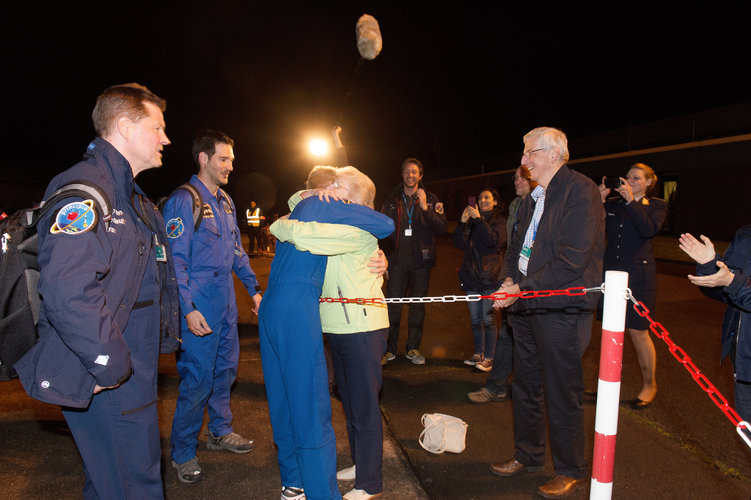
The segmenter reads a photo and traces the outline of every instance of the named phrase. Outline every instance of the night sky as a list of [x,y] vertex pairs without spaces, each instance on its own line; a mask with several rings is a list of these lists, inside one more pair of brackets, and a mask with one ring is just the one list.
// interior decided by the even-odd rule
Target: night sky
[[[696,2],[696,6],[675,3],[674,9],[636,2],[602,3],[594,7],[577,7],[571,2],[547,6],[538,2],[492,7],[470,7],[468,1],[450,8],[411,2],[219,2],[108,2],[32,3],[5,11],[0,32],[4,96],[4,150],[0,181],[46,183],[52,175],[77,161],[93,135],[90,114],[97,95],[109,85],[137,81],[167,100],[167,132],[173,144],[166,150],[163,169],[142,174],[138,180],[155,199],[188,179],[194,169],[189,151],[193,133],[203,126],[223,130],[236,139],[236,164],[228,188],[239,202],[254,196],[267,206],[282,201],[301,184],[314,162],[305,151],[307,138],[317,135],[327,138],[339,115],[350,162],[375,179],[381,197],[398,182],[398,164],[409,155],[424,160],[427,179],[463,175],[470,164],[487,161],[492,169],[515,167],[494,165],[490,159],[502,152],[521,150],[523,133],[538,125],[562,128],[571,138],[623,126],[749,100],[748,68],[751,39],[749,2]],[[378,19],[383,39],[383,53],[354,72],[359,59],[354,32],[356,20],[365,12]]]

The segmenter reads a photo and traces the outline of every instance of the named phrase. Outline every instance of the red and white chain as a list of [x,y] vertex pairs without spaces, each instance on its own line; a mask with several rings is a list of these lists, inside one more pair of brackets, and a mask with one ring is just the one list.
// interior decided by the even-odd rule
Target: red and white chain
[[[647,319],[650,323],[649,328],[656,336],[664,341],[675,358],[683,365],[700,388],[707,393],[709,397],[734,425],[737,432],[751,449],[751,424],[741,419],[737,412],[729,405],[727,400],[698,368],[684,350],[674,343],[665,327],[651,318],[648,308],[641,302],[636,300],[629,289],[626,298],[631,301],[635,310],[638,315]],[[573,287],[561,290],[524,291],[514,294],[503,292],[496,292],[489,295],[474,294],[470,295],[449,295],[428,297],[370,298],[344,298],[322,297],[319,302],[336,303],[352,303],[360,305],[382,306],[391,303],[409,304],[414,303],[435,303],[468,302],[480,301],[484,299],[503,300],[514,297],[525,299],[558,296],[580,296],[592,292],[604,292],[604,284],[598,287],[587,288],[583,287]]]

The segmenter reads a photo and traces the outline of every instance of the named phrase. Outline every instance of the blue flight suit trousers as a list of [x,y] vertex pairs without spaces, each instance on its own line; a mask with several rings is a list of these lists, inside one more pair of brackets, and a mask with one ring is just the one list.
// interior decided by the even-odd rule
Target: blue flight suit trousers
[[336,481],[336,442],[331,420],[331,407],[326,363],[323,350],[323,340],[319,312],[320,286],[302,284],[277,284],[270,286],[262,301],[259,315],[260,345],[264,377],[275,444],[278,448],[278,460],[282,485],[286,487],[304,487],[306,496],[310,500],[342,499]]
[[198,444],[198,437],[203,421],[205,407],[208,411],[209,417],[208,429],[216,436],[221,436],[232,432],[232,413],[230,407],[230,389],[236,378],[239,356],[239,341],[236,314],[222,314],[217,324],[210,324],[213,333],[200,337],[195,335],[183,325],[182,332],[183,342],[178,353],[176,365],[180,376],[179,394],[172,426],[172,443],[171,456],[176,463],[183,463],[195,457]]

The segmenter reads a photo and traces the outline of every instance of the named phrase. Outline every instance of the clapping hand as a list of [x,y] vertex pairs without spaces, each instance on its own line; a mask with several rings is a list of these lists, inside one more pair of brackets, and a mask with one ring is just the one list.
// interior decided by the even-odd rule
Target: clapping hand
[[479,210],[475,207],[471,206],[467,206],[464,210],[461,217],[461,223],[465,223],[471,218],[478,218],[481,216]]
[[699,235],[703,242],[701,243],[689,233],[684,233],[680,235],[679,242],[679,248],[683,251],[699,264],[704,264],[714,259],[716,255],[716,252],[713,244],[709,238],[703,235]]
[[734,274],[728,269],[726,264],[721,261],[717,261],[717,267],[720,269],[715,274],[703,276],[688,275],[688,278],[691,283],[698,286],[709,287],[724,287],[730,285],[734,278]]

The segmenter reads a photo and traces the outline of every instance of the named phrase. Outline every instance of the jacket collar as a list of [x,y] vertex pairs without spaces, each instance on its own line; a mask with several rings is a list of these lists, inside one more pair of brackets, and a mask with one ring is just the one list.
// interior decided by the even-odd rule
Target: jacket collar
[[550,183],[548,185],[546,189],[545,187],[546,194],[550,192],[551,189],[554,189],[560,185],[565,185],[570,176],[571,176],[572,172],[566,164],[563,164],[558,170],[551,179]]
[[210,192],[203,182],[198,178],[197,174],[193,174],[191,178],[190,183],[196,187],[204,200],[208,200],[214,197],[217,201],[221,201],[224,191],[220,188],[217,189],[216,196]]
[[101,137],[96,137],[88,146],[84,158],[99,159],[108,168],[116,186],[124,192],[129,193],[133,191],[135,187],[135,183],[131,166],[125,157],[110,143]]

